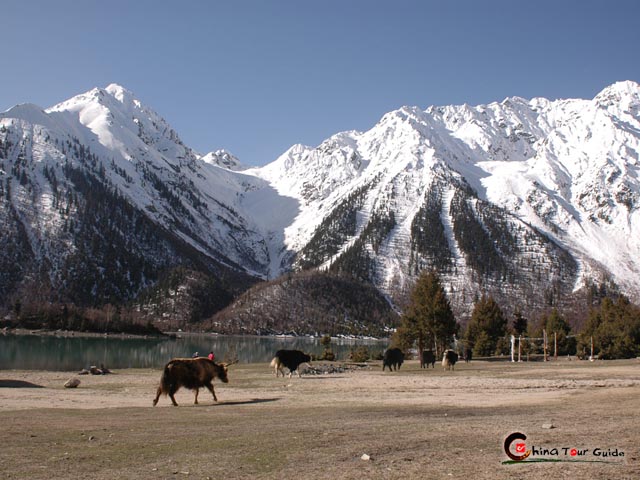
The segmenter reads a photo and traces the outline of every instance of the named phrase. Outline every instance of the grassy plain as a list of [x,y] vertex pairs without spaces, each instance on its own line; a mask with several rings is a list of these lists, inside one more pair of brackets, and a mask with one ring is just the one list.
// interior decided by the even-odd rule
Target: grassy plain
[[[315,479],[468,479],[576,478],[607,479],[640,478],[640,360],[585,362],[561,360],[547,363],[475,362],[457,365],[454,373],[441,368],[421,370],[415,361],[406,363],[399,372],[382,372],[380,364],[333,374],[276,379],[266,364],[235,365],[230,367],[229,384],[215,383],[219,403],[215,404],[206,389],[200,392],[200,405],[193,405],[193,393],[182,389],[175,395],[180,407],[173,407],[167,397],[161,397],[158,407],[152,407],[160,370],[122,370],[106,376],[81,376],[78,389],[65,389],[62,384],[73,375],[68,372],[0,371],[0,479],[180,479],[292,478]],[[563,462],[503,464],[508,459],[502,446],[506,436],[517,431],[527,435],[527,447],[559,449],[559,455],[537,455],[538,459],[559,459]],[[588,451],[581,457],[564,456],[564,447]],[[624,452],[624,457],[594,455],[594,450]]]

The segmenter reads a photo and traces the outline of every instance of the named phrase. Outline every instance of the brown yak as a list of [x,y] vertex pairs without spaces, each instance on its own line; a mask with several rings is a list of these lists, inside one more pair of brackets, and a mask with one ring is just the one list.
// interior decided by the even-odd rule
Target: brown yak
[[228,383],[227,368],[230,364],[218,364],[211,360],[205,357],[198,357],[196,358],[176,358],[167,363],[161,376],[160,385],[157,390],[157,394],[153,402],[154,407],[156,405],[161,394],[168,395],[174,406],[178,406],[174,396],[178,389],[182,387],[196,391],[194,404],[198,404],[198,396],[200,388],[205,387],[211,392],[215,402],[217,399],[212,382],[214,378],[218,378],[224,383]]

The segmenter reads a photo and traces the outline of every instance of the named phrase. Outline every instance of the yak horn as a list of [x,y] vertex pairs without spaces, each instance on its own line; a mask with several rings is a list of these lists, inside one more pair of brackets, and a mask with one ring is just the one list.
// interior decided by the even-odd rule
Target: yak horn
[[229,363],[223,363],[221,364],[225,367],[228,367],[235,364],[239,362],[239,360],[237,359]]

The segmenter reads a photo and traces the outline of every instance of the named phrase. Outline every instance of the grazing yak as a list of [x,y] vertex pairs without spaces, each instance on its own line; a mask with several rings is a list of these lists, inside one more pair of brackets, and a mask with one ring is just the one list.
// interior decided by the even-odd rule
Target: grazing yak
[[385,350],[383,358],[383,372],[387,366],[390,371],[395,370],[399,370],[404,360],[404,353],[398,348],[393,348]]
[[466,349],[465,347],[464,358],[465,362],[468,363],[472,360],[472,349],[468,347]]
[[200,357],[196,358],[176,358],[167,363],[164,368],[156,396],[153,402],[154,407],[156,405],[161,394],[168,395],[174,406],[178,406],[174,396],[178,389],[182,387],[196,391],[194,404],[198,404],[198,399],[199,389],[205,387],[212,393],[214,401],[218,402],[212,382],[215,377],[224,383],[228,383],[227,371],[227,367],[232,364],[218,364],[211,360],[205,357]]
[[301,377],[300,371],[298,369],[299,365],[303,363],[307,363],[311,362],[311,356],[299,350],[289,350],[283,349],[277,351],[271,362],[270,366],[274,368],[276,377],[278,377],[280,372],[284,378],[285,374],[283,368],[286,367],[289,371],[289,378],[291,378],[293,372],[297,372],[298,376]]
[[421,364],[421,368],[425,368],[426,365],[427,369],[430,364],[432,368],[436,368],[435,367],[436,358],[434,352],[431,350],[425,350],[423,352]]
[[445,350],[443,356],[442,364],[445,369],[448,370],[454,370],[454,366],[455,364],[458,360],[458,355],[455,351],[451,350]]

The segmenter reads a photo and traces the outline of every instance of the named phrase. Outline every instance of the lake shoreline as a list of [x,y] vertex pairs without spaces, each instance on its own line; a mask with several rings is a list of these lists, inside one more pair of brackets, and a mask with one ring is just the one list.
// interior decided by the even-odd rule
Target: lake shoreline
[[0,334],[5,335],[24,335],[41,336],[70,337],[78,337],[97,338],[102,337],[125,338],[165,338],[166,334],[135,334],[120,332],[106,332],[102,333],[98,332],[88,332],[68,330],[31,329],[6,327],[0,330]]
[[[177,332],[173,335],[150,336],[127,334],[105,334],[57,330],[5,329],[0,335],[0,369],[48,370],[78,371],[102,364],[111,370],[122,368],[160,368],[171,359],[178,357],[206,356],[210,352],[214,352],[215,358],[223,362],[227,358],[238,358],[241,363],[270,362],[278,349],[296,349],[319,357],[325,350],[318,337],[273,336],[202,334],[187,332]],[[372,357],[377,358],[388,345],[388,341],[354,338],[333,338],[330,347],[337,359],[347,359],[353,349],[363,345],[367,346]]]
[[[304,338],[308,338],[316,340],[321,338],[325,335],[318,335],[304,334],[300,335],[294,334],[229,334],[214,332],[174,331],[164,331],[159,334],[135,334],[123,332],[90,332],[67,330],[32,329],[5,327],[0,330],[0,334],[5,335],[28,335],[45,336],[68,337],[86,337],[91,338],[98,337],[127,338],[170,338],[176,338],[194,336],[233,337],[246,337],[294,339]],[[350,335],[338,335],[336,336],[331,336],[332,340],[356,340],[377,341],[382,342],[389,341],[390,337],[381,338],[368,336]]]

